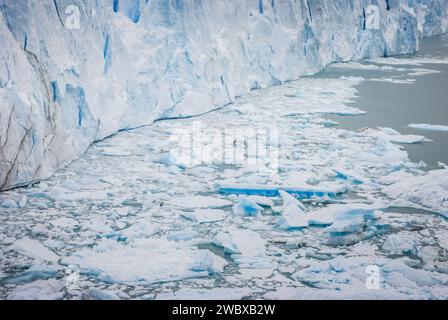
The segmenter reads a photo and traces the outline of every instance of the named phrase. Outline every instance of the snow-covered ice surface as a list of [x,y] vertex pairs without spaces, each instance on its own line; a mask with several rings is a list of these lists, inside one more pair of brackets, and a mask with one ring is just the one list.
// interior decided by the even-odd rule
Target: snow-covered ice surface
[[[389,128],[372,128],[355,131],[343,130],[324,118],[326,114],[356,115],[363,112],[349,105],[357,96],[356,85],[365,80],[352,77],[337,78],[311,77],[268,89],[257,90],[220,110],[191,119],[161,121],[150,126],[117,134],[92,146],[86,154],[50,179],[29,187],[0,193],[0,297],[12,299],[183,299],[266,299],[314,299],[349,298],[448,299],[448,220],[448,170],[444,168],[428,172],[419,164],[410,162],[402,144],[427,143],[423,136],[403,135]],[[171,134],[180,128],[191,128],[194,121],[201,121],[203,128],[222,130],[228,128],[277,128],[279,151],[278,173],[270,175],[260,174],[259,167],[215,164],[186,166],[181,162],[167,161],[172,145]],[[366,286],[371,266],[379,268],[380,282],[376,291]],[[426,72],[418,60],[407,66],[413,80]],[[71,268],[79,269],[80,277],[74,288],[67,285],[67,271]],[[397,68],[395,59],[389,66],[387,60],[381,60],[382,67]],[[367,68],[377,68],[380,61],[362,63]],[[296,200],[285,190],[301,190]],[[338,68],[354,68],[353,63]]]

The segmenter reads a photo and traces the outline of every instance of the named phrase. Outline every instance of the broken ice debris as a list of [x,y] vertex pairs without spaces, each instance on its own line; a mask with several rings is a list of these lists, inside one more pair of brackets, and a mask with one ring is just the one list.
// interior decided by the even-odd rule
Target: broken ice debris
[[404,234],[395,234],[388,236],[382,246],[383,250],[389,251],[393,254],[410,254],[417,255],[417,244],[414,238],[409,234]]
[[186,218],[201,224],[210,223],[221,221],[225,219],[226,215],[224,211],[219,209],[198,209],[193,212],[183,212],[181,215]]
[[207,276],[211,273],[223,271],[226,261],[218,256],[208,251],[204,252],[185,243],[158,239],[137,239],[131,246],[109,239],[105,239],[93,248],[85,248],[62,260],[64,265],[78,265],[83,273],[88,274],[99,279],[110,283],[139,284],[149,284],[159,282],[165,282],[176,281],[190,278]]
[[396,199],[391,205],[398,201],[407,206],[419,209],[424,209],[436,212],[448,218],[448,203],[447,199],[448,191],[448,169],[430,170],[426,175],[407,178],[389,186],[383,189],[383,193],[393,199]]
[[232,202],[228,200],[224,199],[217,198],[204,196],[185,196],[171,199],[168,203],[170,205],[186,209],[205,208],[212,208],[216,209],[231,206]]
[[184,231],[179,231],[171,232],[167,237],[168,240],[175,241],[186,241],[191,240],[198,237],[199,235],[199,233],[193,230],[182,230]]
[[263,208],[258,205],[253,201],[248,198],[244,197],[240,197],[238,201],[233,207],[233,213],[238,216],[258,216],[260,215]]
[[143,221],[138,221],[128,228],[125,229],[121,231],[120,240],[123,240],[129,243],[139,238],[147,238],[152,236],[160,232],[160,228],[152,223],[151,222],[142,220]]
[[385,231],[388,229],[388,224],[382,224],[380,218],[381,212],[379,207],[375,205],[355,204],[351,204],[349,205],[337,205],[331,206],[329,210],[334,210],[333,215],[335,220],[331,226],[326,229],[328,236],[328,241],[330,245],[347,245],[352,244]]

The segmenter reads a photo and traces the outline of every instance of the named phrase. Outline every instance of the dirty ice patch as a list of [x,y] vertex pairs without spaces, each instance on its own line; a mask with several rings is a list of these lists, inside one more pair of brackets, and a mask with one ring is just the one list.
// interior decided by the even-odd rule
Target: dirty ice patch
[[207,276],[212,273],[223,271],[226,261],[207,250],[200,250],[182,243],[163,240],[147,239],[141,239],[132,246],[127,245],[111,240],[105,240],[93,248],[85,248],[64,259],[63,263],[69,265],[77,265],[83,273],[94,276],[103,281],[112,283],[139,284],[146,284],[175,281],[190,278]]
[[439,213],[448,218],[448,169],[441,169],[439,170],[433,170],[422,176],[417,176],[404,179],[383,189],[383,193],[392,199],[396,199],[389,206],[407,206],[419,209],[424,209]]
[[409,124],[410,129],[411,128],[424,130],[435,131],[441,131],[445,132],[448,131],[448,125],[442,125],[424,124]]
[[173,206],[185,209],[208,208],[217,209],[229,206],[232,206],[232,202],[228,200],[218,198],[203,196],[182,196],[184,197],[179,197],[171,199],[168,204]]

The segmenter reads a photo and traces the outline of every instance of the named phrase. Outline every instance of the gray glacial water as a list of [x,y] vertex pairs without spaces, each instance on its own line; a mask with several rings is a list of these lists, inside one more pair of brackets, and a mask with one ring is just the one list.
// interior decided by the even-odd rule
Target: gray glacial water
[[[433,169],[438,167],[438,162],[448,163],[448,132],[441,132],[416,129],[407,127],[412,123],[423,123],[443,125],[448,125],[448,66],[447,62],[438,64],[425,64],[419,67],[440,71],[440,73],[429,74],[415,77],[416,81],[411,84],[399,84],[387,82],[365,81],[358,85],[359,96],[351,106],[367,111],[365,115],[355,116],[346,116],[332,115],[328,117],[338,122],[340,127],[349,130],[356,130],[366,127],[388,127],[405,134],[422,135],[433,141],[421,144],[405,145],[410,159],[415,162],[423,161],[428,165],[427,169]],[[416,54],[397,57],[399,59],[415,59],[433,57],[444,58],[448,57],[448,35],[425,38],[421,45],[421,50]],[[362,77],[366,79],[396,76],[397,72],[383,71],[335,69],[331,67],[317,76],[326,78],[331,77],[351,76]],[[416,66],[404,64],[396,67],[411,68]],[[403,73],[405,79],[409,78]]]

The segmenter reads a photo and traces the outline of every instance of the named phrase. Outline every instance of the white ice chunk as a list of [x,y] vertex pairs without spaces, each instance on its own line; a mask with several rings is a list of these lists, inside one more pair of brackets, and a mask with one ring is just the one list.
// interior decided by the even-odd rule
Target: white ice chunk
[[170,205],[186,209],[205,208],[214,208],[214,209],[226,207],[232,205],[231,201],[224,199],[217,198],[204,196],[185,196],[171,199],[168,203]]
[[254,290],[247,288],[223,288],[203,289],[199,289],[183,288],[175,292],[169,292],[160,294],[155,298],[158,300],[240,300],[245,297],[249,296]]
[[64,286],[62,282],[52,279],[48,280],[38,280],[31,283],[19,286],[10,293],[7,298],[9,300],[60,300],[63,298],[64,294],[63,290]]
[[295,205],[301,209],[301,210],[305,211],[307,210],[305,206],[297,199],[291,195],[287,192],[283,190],[279,190],[280,195],[283,201],[283,204],[285,207],[291,204]]
[[232,254],[232,259],[243,268],[269,268],[271,265],[265,253],[266,247],[265,249],[266,244],[265,240],[257,233],[251,230],[235,229],[229,229],[218,234],[214,241],[215,245],[225,248],[225,251]]
[[226,261],[210,252],[191,247],[183,243],[157,239],[140,239],[131,246],[122,244],[116,241],[105,239],[95,247],[82,249],[71,256],[63,259],[63,263],[69,265],[78,265],[83,273],[87,273],[104,281],[132,284],[144,284],[173,281],[196,277],[207,276],[211,273],[223,271]]
[[83,299],[86,300],[103,300],[107,301],[112,300],[121,300],[119,296],[114,293],[110,291],[97,289],[98,288],[90,288],[83,292]]
[[442,125],[424,124],[410,124],[409,127],[417,129],[427,130],[436,131],[448,131],[448,125]]
[[415,240],[411,235],[406,235],[401,233],[397,234],[389,235],[385,241],[382,247],[383,249],[395,254],[401,254],[405,253],[412,254],[417,254],[417,250],[416,246],[417,244]]
[[329,244],[334,245],[345,245],[353,243],[373,235],[377,232],[381,232],[388,226],[381,225],[375,226],[375,221],[380,218],[381,211],[377,210],[379,209],[378,205],[351,204],[347,205],[340,205],[334,213],[335,222],[327,229],[329,240]]
[[423,136],[417,135],[403,135],[396,131],[390,128],[378,128],[377,130],[369,128],[365,128],[361,132],[369,136],[379,138],[388,141],[397,143],[408,144],[422,143],[430,140]]
[[265,207],[273,207],[274,205],[274,204],[273,200],[267,197],[254,195],[250,195],[252,196],[248,196],[248,200],[249,199],[259,205]]
[[258,205],[253,201],[246,197],[240,197],[238,201],[233,207],[233,213],[238,216],[258,216],[260,215],[263,208]]
[[34,259],[38,259],[54,263],[58,262],[59,256],[36,240],[25,237],[16,241],[10,248],[21,254],[29,257]]
[[424,209],[436,212],[448,217],[448,203],[447,199],[448,191],[448,169],[443,169],[439,170],[433,170],[422,176],[418,176],[404,179],[383,189],[383,193],[393,199],[400,199],[403,204],[403,200],[407,205],[415,208]]
[[212,223],[224,220],[226,216],[226,215],[224,211],[219,209],[198,209],[193,212],[183,212],[181,215],[186,218],[193,221],[200,223]]
[[191,240],[198,237],[199,235],[199,233],[193,230],[182,230],[184,231],[179,231],[171,232],[166,238],[172,241],[186,241]]
[[301,228],[308,227],[308,223],[309,217],[305,214],[303,210],[299,208],[296,204],[290,203],[285,205],[282,211],[281,216],[278,221],[279,227],[283,229],[296,229]]
[[6,199],[8,200],[4,200],[1,204],[1,207],[6,208],[16,208],[18,206],[16,201],[15,201],[12,199]]
[[151,222],[143,220],[136,222],[128,228],[125,229],[121,231],[121,235],[120,238],[124,239],[128,242],[131,242],[138,238],[148,238],[160,232],[160,228],[158,226]]
[[61,218],[58,218],[50,220],[50,224],[55,227],[63,228],[64,229],[68,228],[69,229],[76,227],[78,224],[79,223],[75,220],[71,218],[63,217],[59,217]]

